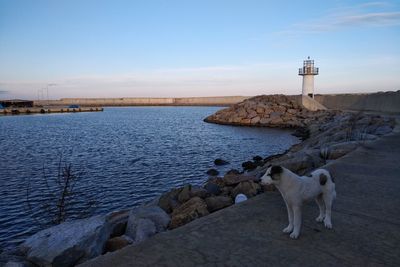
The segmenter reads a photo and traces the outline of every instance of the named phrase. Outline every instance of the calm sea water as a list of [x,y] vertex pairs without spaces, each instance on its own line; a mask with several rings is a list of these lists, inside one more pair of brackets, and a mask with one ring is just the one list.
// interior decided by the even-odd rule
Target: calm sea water
[[[153,198],[171,188],[188,183],[200,186],[207,178],[206,171],[214,166],[213,161],[217,158],[223,158],[232,164],[218,168],[222,173],[232,168],[240,168],[242,162],[250,159],[257,154],[263,157],[282,152],[298,141],[289,131],[273,129],[225,126],[205,123],[201,120],[219,109],[218,107],[130,107],[128,108],[105,108],[104,112],[36,115],[0,117],[0,247],[11,247],[19,243],[26,237],[40,230],[40,226],[32,217],[26,205],[28,183],[30,186],[30,197],[33,207],[38,207],[46,197],[43,183],[44,171],[47,177],[56,177],[58,164],[61,154],[64,161],[72,164],[72,169],[79,177],[76,187],[96,202],[95,214],[131,207]],[[79,217],[82,207],[78,202],[71,211],[72,217]],[[43,211],[35,209],[35,217],[46,216]]]

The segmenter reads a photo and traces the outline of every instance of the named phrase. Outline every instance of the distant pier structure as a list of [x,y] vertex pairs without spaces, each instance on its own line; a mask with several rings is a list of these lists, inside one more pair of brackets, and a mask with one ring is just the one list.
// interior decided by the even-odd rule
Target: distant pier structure
[[307,96],[314,98],[314,76],[319,74],[319,68],[314,67],[314,60],[311,60],[309,56],[307,59],[303,61],[303,67],[299,68],[299,72],[298,75],[303,76],[302,91],[302,95]]

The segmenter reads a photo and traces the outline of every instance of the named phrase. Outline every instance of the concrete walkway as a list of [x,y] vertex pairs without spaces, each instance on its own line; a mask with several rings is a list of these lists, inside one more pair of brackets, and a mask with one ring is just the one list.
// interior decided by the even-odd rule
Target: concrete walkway
[[292,240],[280,231],[287,225],[286,209],[280,194],[276,192],[268,192],[243,203],[230,207],[197,220],[178,229],[160,234],[136,246],[130,246],[116,252],[107,254],[84,264],[86,266],[256,266],[400,266],[400,134],[396,132],[355,151],[327,166],[336,180],[337,200],[334,204],[333,219],[333,230],[328,230],[313,220],[319,214],[316,203],[309,203],[304,209],[302,233],[299,240]]

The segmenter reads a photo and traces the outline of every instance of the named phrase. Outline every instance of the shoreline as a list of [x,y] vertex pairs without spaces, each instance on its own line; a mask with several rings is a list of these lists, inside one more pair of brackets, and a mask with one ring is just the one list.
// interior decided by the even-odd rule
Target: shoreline
[[399,237],[397,227],[399,219],[398,177],[399,167],[396,159],[400,156],[398,116],[396,126],[392,133],[375,140],[339,159],[324,165],[336,179],[338,197],[334,203],[333,216],[334,229],[327,229],[313,219],[318,215],[318,207],[313,202],[303,206],[303,224],[301,237],[294,241],[281,231],[287,224],[286,207],[279,192],[270,192],[259,195],[249,200],[199,219],[176,230],[165,232],[135,246],[129,246],[122,250],[103,255],[79,266],[147,266],[151,265],[178,266],[199,265],[203,266],[228,265],[253,266],[263,266],[267,263],[272,266],[291,265],[314,266],[316,261],[323,265],[344,266],[388,265],[397,266],[400,260],[398,243]]
[[[326,124],[333,123],[336,116],[342,118],[348,116],[347,120],[341,121],[338,126],[347,126],[355,118],[344,112],[317,112],[313,114],[320,114],[311,120],[304,126],[309,130],[309,137],[299,143],[292,146],[285,152],[277,155],[273,155],[261,160],[256,160],[247,166],[243,166],[244,172],[229,172],[222,177],[209,178],[203,187],[193,187],[189,185],[179,188],[175,188],[161,195],[150,203],[134,209],[135,213],[131,211],[129,215],[124,214],[124,219],[127,225],[127,231],[133,227],[134,234],[131,233],[131,237],[124,237],[112,241],[125,245],[134,244],[144,240],[135,240],[132,236],[136,236],[145,233],[146,239],[160,231],[149,231],[154,234],[147,237],[149,229],[145,227],[139,228],[141,220],[129,224],[129,219],[142,210],[155,209],[153,216],[163,217],[164,222],[167,220],[165,214],[170,217],[170,221],[166,226],[165,222],[162,231],[174,229],[188,223],[194,219],[202,217],[221,209],[233,205],[233,197],[239,193],[243,193],[250,198],[264,192],[273,190],[273,188],[262,188],[257,182],[257,177],[269,163],[273,164],[279,162],[285,167],[289,166],[290,170],[297,169],[293,172],[300,173],[305,173],[320,164],[325,163],[329,160],[334,160],[341,157],[357,148],[361,144],[348,143],[355,140],[347,140],[345,146],[338,149],[327,152],[324,159],[317,162],[313,157],[316,157],[322,150],[317,151],[313,148],[308,147],[316,137],[320,139],[315,125],[326,129],[322,133],[329,131]],[[363,126],[369,124],[370,116],[375,117],[375,115],[362,115],[355,121],[364,120]],[[114,217],[113,212],[105,215],[107,227],[111,228],[109,220]],[[384,126],[388,126],[391,122],[383,120],[377,120]],[[32,247],[25,251],[30,259],[29,254],[34,250]],[[38,238],[38,233],[27,239],[34,240]],[[369,136],[370,139],[364,139],[360,141],[374,140],[379,137],[373,138]],[[157,218],[153,224],[157,225],[161,219]],[[48,228],[40,232],[47,231],[48,234]],[[309,119],[305,116],[304,120]]]

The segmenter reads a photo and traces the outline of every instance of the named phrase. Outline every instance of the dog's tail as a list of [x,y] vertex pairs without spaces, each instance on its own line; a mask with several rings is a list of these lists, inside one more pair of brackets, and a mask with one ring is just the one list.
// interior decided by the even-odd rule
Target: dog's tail
[[335,185],[335,181],[333,177],[329,172],[329,171],[322,169],[320,169],[319,172],[319,181],[321,186],[323,187],[327,187],[327,190],[332,192],[333,199],[337,198],[336,197]]

